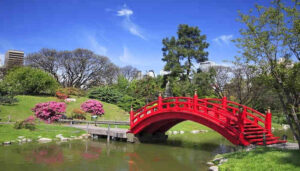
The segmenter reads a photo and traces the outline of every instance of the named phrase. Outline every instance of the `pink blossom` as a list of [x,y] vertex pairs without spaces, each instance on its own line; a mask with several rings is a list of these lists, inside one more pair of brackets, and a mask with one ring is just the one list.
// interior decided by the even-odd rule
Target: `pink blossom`
[[56,102],[52,101],[50,102],[40,103],[36,104],[36,106],[31,110],[36,113],[35,114],[36,117],[46,121],[50,118],[50,120],[51,122],[56,121],[61,118],[61,117],[66,110],[66,106],[65,103],[61,102]]
[[96,100],[89,100],[85,102],[81,105],[81,109],[86,112],[91,113],[93,115],[103,115],[104,113],[103,105],[101,104],[102,103]]

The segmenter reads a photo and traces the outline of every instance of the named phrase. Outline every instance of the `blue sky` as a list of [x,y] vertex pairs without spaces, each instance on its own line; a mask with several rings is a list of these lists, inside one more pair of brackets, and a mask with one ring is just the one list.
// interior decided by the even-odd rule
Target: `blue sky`
[[138,68],[144,72],[153,69],[157,73],[163,69],[164,64],[161,60],[162,56],[162,38],[169,37],[175,35],[179,24],[187,24],[191,26],[198,26],[202,34],[207,35],[207,40],[210,44],[208,49],[209,55],[209,60],[222,64],[224,60],[232,60],[237,53],[237,49],[230,40],[239,37],[239,29],[243,26],[235,20],[239,17],[237,11],[247,12],[256,3],[267,5],[270,1],[248,0],[133,0],[21,0],[0,0],[0,56],[3,64],[3,56],[8,49],[24,50],[26,54],[40,50],[42,48],[52,48],[60,50],[72,50],[76,48],[86,48],[91,50],[98,54],[109,57],[111,61],[120,66],[131,65]]

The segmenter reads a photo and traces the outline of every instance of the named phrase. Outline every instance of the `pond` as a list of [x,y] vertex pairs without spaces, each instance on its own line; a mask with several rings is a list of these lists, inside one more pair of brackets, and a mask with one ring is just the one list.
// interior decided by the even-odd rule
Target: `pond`
[[222,153],[234,150],[234,146],[230,145],[224,138],[220,137],[218,139],[211,142],[211,144],[203,144],[202,148],[184,147],[179,144],[170,140],[165,144],[134,144],[123,142],[118,142],[114,141],[107,144],[104,139],[96,140],[77,140],[66,142],[53,142],[44,144],[32,143],[17,145],[4,146],[0,147],[0,170],[29,170],[31,171],[40,170],[105,170],[128,171],[141,170],[145,171],[170,170],[207,170],[206,162],[210,160],[218,153]]

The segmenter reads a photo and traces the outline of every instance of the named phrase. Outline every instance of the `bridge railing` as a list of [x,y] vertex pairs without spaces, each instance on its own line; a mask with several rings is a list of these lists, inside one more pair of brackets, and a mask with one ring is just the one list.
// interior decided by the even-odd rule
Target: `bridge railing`
[[[163,98],[159,96],[158,100],[152,102],[148,104],[134,112],[135,111],[130,111],[130,122],[132,126],[134,124],[145,117],[149,116],[149,115],[158,111],[168,110],[172,109],[176,111],[194,111],[198,112],[200,111],[204,111],[204,113],[208,113],[208,111],[212,111],[215,115],[214,117],[227,124],[231,124],[231,123],[240,125],[240,131],[246,122],[251,122],[257,125],[265,128],[269,131],[271,131],[271,113],[269,109],[265,115],[249,107],[237,103],[232,101],[228,101],[226,97],[220,99],[212,98],[198,99],[197,94],[193,98],[189,97],[171,97]],[[223,117],[223,120],[220,119],[220,116]]]
[[211,102],[219,105],[222,106],[227,110],[231,111],[233,115],[239,116],[242,111],[246,112],[245,113],[245,118],[242,118],[247,122],[251,122],[265,128],[269,131],[271,130],[271,112],[269,108],[265,115],[263,114],[254,109],[238,103],[232,101],[228,101],[225,96],[225,98],[221,99],[209,98],[206,99]]

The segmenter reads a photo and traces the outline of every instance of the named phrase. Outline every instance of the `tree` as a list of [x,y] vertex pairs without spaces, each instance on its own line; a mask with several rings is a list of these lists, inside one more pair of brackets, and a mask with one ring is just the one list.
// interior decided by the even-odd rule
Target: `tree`
[[271,7],[267,7],[256,5],[256,14],[250,11],[249,15],[240,13],[240,21],[245,24],[245,28],[240,30],[241,37],[235,40],[242,53],[241,56],[246,62],[250,62],[258,66],[266,77],[275,90],[279,98],[288,122],[294,135],[300,147],[300,127],[299,116],[296,115],[299,111],[299,88],[300,86],[298,76],[300,72],[299,63],[300,60],[299,55],[300,50],[299,46],[300,30],[300,14],[298,9],[299,5],[299,1],[294,1],[293,6],[287,6],[279,0],[274,0]]
[[42,69],[52,74],[62,85],[66,87],[87,88],[94,86],[106,84],[112,84],[117,79],[119,68],[115,65],[106,57],[94,54],[92,51],[85,49],[76,49],[72,51],[59,51],[48,49],[43,49],[38,52],[30,54],[26,56],[26,64],[33,67]]
[[191,83],[191,76],[193,68],[193,64],[194,62],[198,63],[203,62],[207,60],[208,54],[205,50],[210,45],[206,41],[206,35],[201,35],[198,27],[191,27],[185,24],[180,24],[178,28],[177,39],[174,36],[170,38],[166,38],[162,40],[163,46],[162,50],[163,52],[163,56],[162,60],[167,63],[164,68],[165,71],[169,71],[171,77],[181,77],[181,80],[189,80]]
[[128,81],[131,81],[135,79],[139,76],[140,71],[138,69],[133,67],[129,65],[126,66],[121,68],[120,69],[120,74],[125,77]]
[[1,88],[2,87],[9,92],[14,91],[14,93],[19,94],[47,94],[51,95],[55,93],[55,91],[59,86],[58,82],[48,73],[42,70],[28,67],[20,67],[22,68],[17,68],[10,71],[8,73],[5,77],[1,84],[2,84]]
[[226,88],[232,78],[232,69],[230,67],[224,66],[215,66],[212,68],[215,72],[213,80],[214,79],[213,87],[216,94],[219,98],[223,98],[225,96],[229,94],[225,94],[228,92],[227,88]]
[[56,80],[59,81],[59,77],[57,72],[59,69],[59,65],[58,54],[57,50],[44,48],[39,51],[39,52],[28,54],[26,57],[25,63],[30,66],[33,67],[42,69],[49,73],[53,75]]

